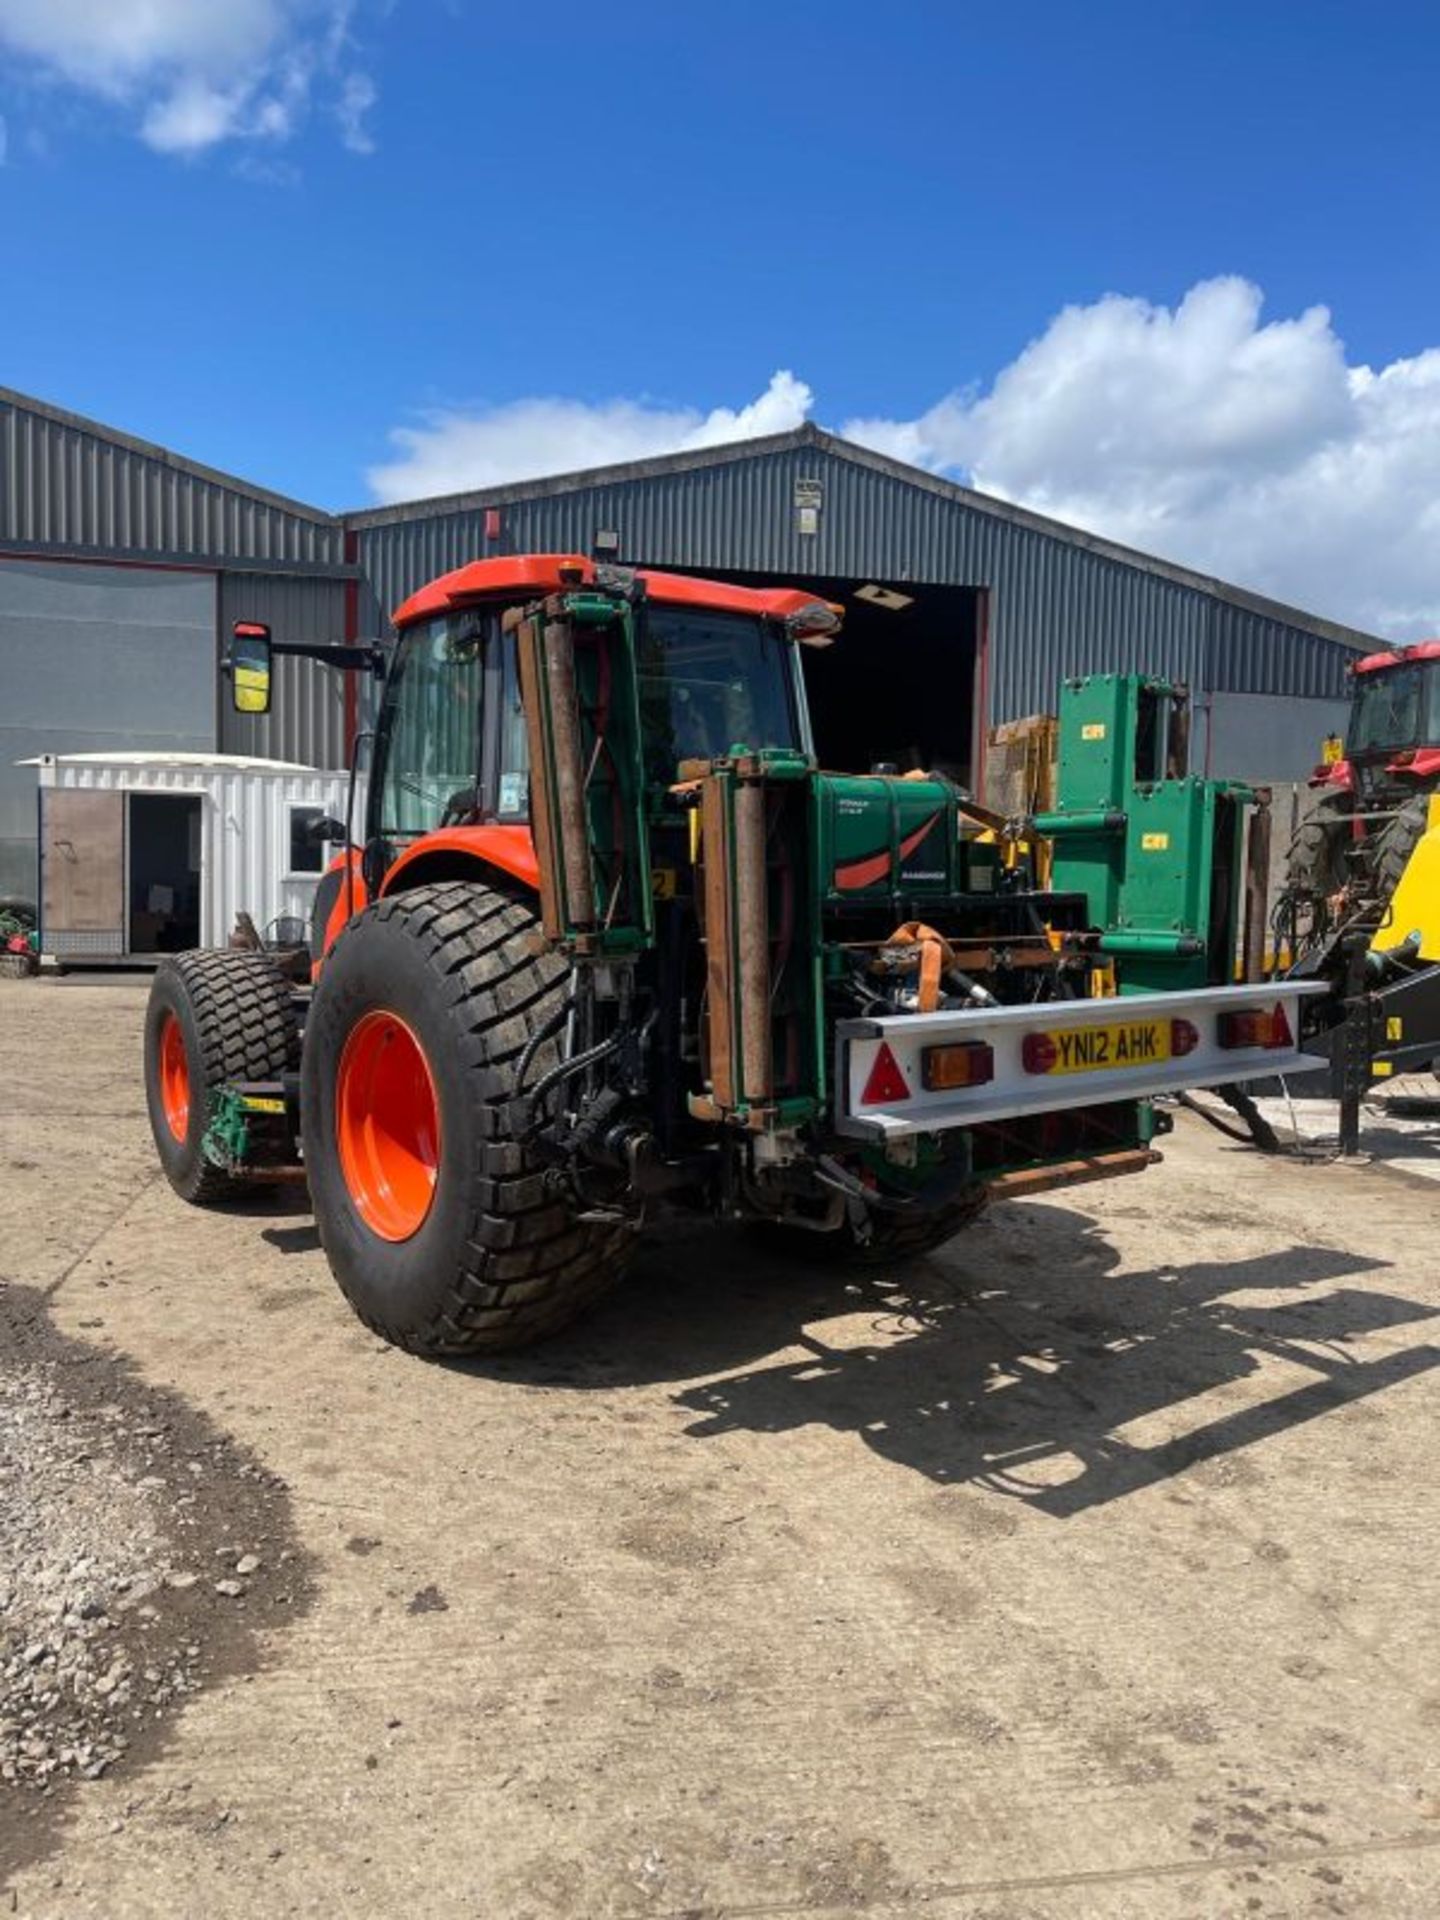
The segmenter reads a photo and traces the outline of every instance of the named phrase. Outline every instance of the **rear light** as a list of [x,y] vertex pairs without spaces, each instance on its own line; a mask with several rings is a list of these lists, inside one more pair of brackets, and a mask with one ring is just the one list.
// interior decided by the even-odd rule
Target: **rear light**
[[876,1105],[910,1098],[910,1089],[888,1042],[882,1042],[876,1056],[861,1096],[861,1105]]
[[1027,1073],[1046,1074],[1054,1070],[1058,1060],[1058,1049],[1050,1034],[1043,1032],[1025,1034],[1022,1043],[1022,1065]]
[[921,1058],[922,1084],[927,1091],[945,1091],[988,1083],[994,1078],[994,1054],[989,1045],[977,1040],[924,1048]]
[[1220,1014],[1217,1026],[1217,1040],[1220,1048],[1232,1050],[1261,1049],[1270,1050],[1287,1049],[1293,1046],[1293,1035],[1282,1004],[1277,1004],[1273,1011],[1250,1009]]
[[1170,1022],[1170,1046],[1171,1056],[1177,1058],[1185,1057],[1195,1050],[1199,1043],[1200,1037],[1198,1029],[1191,1021],[1177,1017]]

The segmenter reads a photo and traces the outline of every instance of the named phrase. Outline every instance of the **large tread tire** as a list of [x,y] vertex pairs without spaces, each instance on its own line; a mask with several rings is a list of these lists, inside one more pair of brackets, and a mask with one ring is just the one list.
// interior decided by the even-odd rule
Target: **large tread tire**
[[[301,1099],[304,1152],[320,1239],[340,1288],[362,1322],[409,1353],[436,1356],[495,1351],[529,1344],[567,1324],[618,1278],[634,1240],[628,1229],[576,1218],[576,1206],[546,1183],[544,1164],[513,1135],[512,1095],[520,1055],[567,991],[568,966],[542,947],[535,908],[481,884],[452,881],[414,888],[370,906],[338,936],[324,965],[307,1020]],[[406,1023],[424,1055],[438,1109],[440,1145],[433,1195],[422,1223],[405,1240],[384,1239],[365,1222],[344,1176],[336,1115],[337,1085],[345,1043],[365,1014],[387,1011]],[[533,1082],[560,1058],[554,1039],[537,1049],[530,1075]]]
[[[268,956],[225,950],[191,951],[163,961],[156,970],[147,1007],[144,1038],[146,1100],[156,1150],[171,1186],[184,1200],[200,1206],[233,1197],[238,1190],[253,1190],[254,1181],[238,1181],[204,1158],[201,1142],[210,1120],[210,1096],[223,1082],[276,1080],[299,1065],[299,1022],[291,987]],[[182,1034],[190,1090],[188,1123],[181,1139],[167,1121],[161,1078],[162,1033],[172,1018]]]
[[1426,830],[1430,795],[1419,794],[1406,801],[1380,831],[1375,850],[1375,869],[1377,894],[1387,902],[1393,895],[1420,839]]
[[1351,842],[1353,806],[1349,794],[1323,793],[1309,815],[1298,826],[1289,847],[1286,864],[1286,877],[1289,888],[1327,899],[1342,889],[1349,875],[1344,852]]

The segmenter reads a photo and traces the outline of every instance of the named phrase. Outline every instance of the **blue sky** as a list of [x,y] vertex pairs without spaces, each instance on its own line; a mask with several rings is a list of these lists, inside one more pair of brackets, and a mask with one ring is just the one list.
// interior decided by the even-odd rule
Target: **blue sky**
[[[1254,538],[1220,568],[1264,481],[1315,491],[1314,460],[1340,439],[1362,468],[1379,441],[1409,491],[1440,313],[1435,106],[1440,13],[1424,5],[1149,4],[808,4],[496,6],[465,0],[226,0],[225,44],[210,44],[182,0],[0,0],[1,216],[7,261],[0,380],[328,507],[513,466],[691,437],[784,422],[802,413],[939,468],[1241,577],[1278,565],[1293,599],[1307,556],[1270,563]],[[1367,616],[1393,625],[1440,615],[1440,581],[1404,575]],[[1384,423],[1355,370],[1421,366],[1384,390]],[[1192,480],[1155,521],[1155,469]],[[1187,421],[1169,419],[1178,360],[1195,389]],[[1216,519],[1231,466],[1251,490]],[[1187,293],[1217,280],[1222,287],[1179,325]],[[1217,450],[1213,423],[1239,411],[1244,426]],[[795,379],[752,414],[779,369]],[[1053,323],[1070,306],[1082,321],[1057,339]]]

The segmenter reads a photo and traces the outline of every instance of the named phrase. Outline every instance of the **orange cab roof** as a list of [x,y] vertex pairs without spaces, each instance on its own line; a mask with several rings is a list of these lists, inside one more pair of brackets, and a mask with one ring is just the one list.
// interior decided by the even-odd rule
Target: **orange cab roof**
[[1384,670],[1409,661],[1440,658],[1440,639],[1432,639],[1401,646],[1398,650],[1382,652],[1366,657],[1354,664],[1353,671],[1358,674]]
[[[437,578],[408,598],[391,616],[397,628],[483,598],[537,598],[574,584],[573,570],[579,569],[579,585],[593,583],[596,563],[580,555],[548,554],[509,556],[476,561]],[[816,604],[819,596],[793,588],[758,589],[638,568],[649,598],[669,604],[682,604],[779,619]],[[571,580],[561,580],[561,569],[572,575]]]

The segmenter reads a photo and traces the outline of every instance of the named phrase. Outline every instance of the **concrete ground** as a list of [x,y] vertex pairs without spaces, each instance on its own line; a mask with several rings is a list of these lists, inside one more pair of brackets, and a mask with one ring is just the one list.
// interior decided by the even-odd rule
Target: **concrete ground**
[[262,1632],[250,1664],[195,1693],[156,1750],[77,1788],[45,1854],[15,1873],[0,1911],[39,1916],[397,1914],[512,1920],[898,1915],[997,1920],[1328,1915],[1429,1919],[1440,1907],[1440,1477],[1435,1470],[1438,1201],[1433,1184],[1390,1169],[1264,1161],[1183,1117],[1164,1166],[1140,1178],[1002,1208],[936,1258],[862,1286],[707,1229],[671,1230],[641,1257],[631,1283],[565,1341],[497,1366],[427,1366],[385,1349],[348,1314],[294,1200],[209,1215],[185,1210],[155,1173],[138,1075],[142,988],[0,982],[0,1273],[17,1288],[44,1289],[62,1335],[126,1359],[283,1479],[314,1582],[299,1615]]
[[[1416,1178],[1440,1181],[1440,1078],[1428,1072],[1374,1085],[1362,1111],[1362,1153]],[[1270,1097],[1257,1101],[1261,1113],[1284,1139],[1297,1139],[1308,1152],[1324,1153],[1338,1150],[1339,1109],[1335,1101],[1326,1097],[1298,1096],[1289,1099]]]

